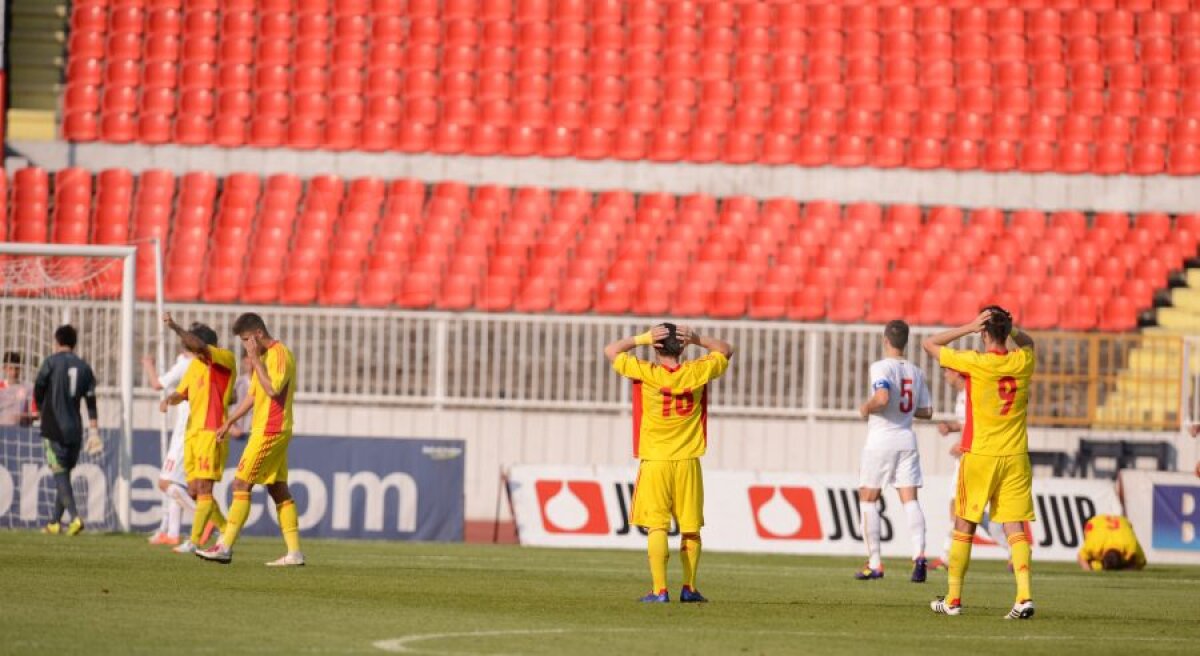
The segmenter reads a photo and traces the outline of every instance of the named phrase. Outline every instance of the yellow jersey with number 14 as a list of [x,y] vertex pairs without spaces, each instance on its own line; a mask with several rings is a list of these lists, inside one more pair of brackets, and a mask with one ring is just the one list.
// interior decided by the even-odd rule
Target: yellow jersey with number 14
[[184,375],[175,391],[190,403],[185,435],[191,436],[203,431],[215,432],[221,428],[226,418],[226,409],[232,400],[234,372],[236,360],[232,351],[214,346],[208,347],[207,362],[199,356],[192,359]]
[[614,360],[612,366],[617,373],[633,381],[633,456],[642,460],[682,460],[700,457],[707,451],[707,428],[708,382],[724,374],[730,361],[721,352],[710,352],[698,359],[685,362],[674,369],[641,360],[627,353],[621,353]]
[[290,350],[277,340],[261,357],[265,369],[269,376],[272,388],[278,392],[281,399],[277,400],[267,395],[259,379],[257,369],[251,374],[250,391],[254,399],[251,435],[263,435],[290,434],[293,427],[293,401],[295,390],[296,363]]
[[1032,348],[1024,348],[1012,351],[994,351],[983,353],[971,350],[958,350],[942,347],[939,356],[940,365],[963,375],[966,379],[966,419],[963,426],[961,446],[964,452],[987,456],[1010,456],[1028,454],[1028,439],[1026,421],[1031,379],[1035,368],[1035,356]]

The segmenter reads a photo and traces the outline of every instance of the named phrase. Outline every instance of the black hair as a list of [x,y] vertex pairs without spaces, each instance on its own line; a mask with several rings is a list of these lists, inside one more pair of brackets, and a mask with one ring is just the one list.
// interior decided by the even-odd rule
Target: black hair
[[672,323],[662,323],[663,327],[667,328],[669,332],[667,336],[658,342],[661,354],[673,357],[678,357],[684,351],[684,344],[679,339],[677,335],[677,326]]
[[244,333],[256,330],[260,330],[266,333],[268,332],[264,321],[261,316],[255,313],[244,313],[235,320],[232,330],[234,334],[239,336]]
[[23,365],[23,359],[21,353],[17,351],[6,351],[3,356],[3,364],[8,365]]
[[991,312],[990,318],[984,324],[984,330],[991,339],[998,344],[1004,344],[1011,333],[1013,324],[1012,316],[1008,311],[997,305],[992,305],[982,308]]
[[1120,552],[1114,549],[1111,549],[1104,552],[1101,561],[1104,570],[1117,570],[1124,569],[1127,564],[1125,559]]
[[903,350],[906,348],[908,342],[910,329],[907,323],[902,320],[896,319],[888,322],[885,327],[884,332],[885,337],[890,345],[896,349]]
[[218,342],[218,337],[216,332],[212,328],[205,324],[199,322],[195,322],[190,325],[189,330],[190,333],[203,341],[207,346],[216,346]]
[[76,347],[78,339],[77,330],[69,324],[60,326],[55,330],[54,337],[57,344],[73,349]]

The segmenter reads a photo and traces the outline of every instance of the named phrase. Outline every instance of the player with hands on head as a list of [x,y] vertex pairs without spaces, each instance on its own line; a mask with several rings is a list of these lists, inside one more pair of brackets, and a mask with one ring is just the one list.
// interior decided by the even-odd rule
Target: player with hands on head
[[[953,616],[961,614],[961,593],[970,558],[973,537],[985,511],[989,511],[993,521],[1003,524],[1010,549],[1017,591],[1015,603],[1007,615],[1007,619],[1028,619],[1035,613],[1031,592],[1031,547],[1025,524],[1034,520],[1031,465],[1029,459],[1026,417],[1031,383],[1036,364],[1033,339],[1015,328],[1010,313],[998,306],[988,306],[969,324],[941,332],[923,341],[922,347],[943,366],[964,375],[969,402],[966,410],[955,499],[955,524],[949,558],[947,595],[930,603],[933,612]],[[980,334],[985,351],[951,349],[948,345],[972,334]],[[1008,349],[1010,337],[1016,348]]]
[[883,486],[892,486],[897,490],[908,520],[913,548],[911,582],[924,583],[927,577],[925,546],[926,521],[918,499],[918,490],[923,484],[916,435],[912,427],[914,418],[928,419],[932,417],[931,399],[924,372],[904,357],[909,337],[909,326],[902,319],[887,322],[883,334],[883,349],[885,357],[869,366],[871,396],[860,407],[860,416],[868,420],[868,435],[862,454],[859,485],[859,498],[864,543],[868,552],[868,563],[854,575],[857,580],[875,580],[884,576],[881,558],[881,518],[879,505]]
[[223,531],[227,520],[213,497],[213,486],[222,479],[229,446],[217,439],[217,432],[224,423],[227,407],[231,400],[236,362],[232,352],[219,346],[216,331],[203,323],[194,323],[185,331],[168,312],[162,319],[166,327],[178,335],[184,348],[194,356],[177,388],[160,403],[160,411],[165,413],[169,407],[187,401],[189,405],[188,422],[184,442],[184,466],[189,493],[196,502],[190,539],[173,549],[178,553],[193,553],[208,540],[214,530]]
[[[703,525],[703,479],[699,458],[705,454],[708,440],[707,426],[708,384],[727,370],[734,348],[725,341],[701,335],[689,327],[663,322],[636,336],[617,339],[603,349],[615,372],[632,381],[633,421],[633,455],[640,461],[632,505],[632,523],[648,530],[648,553],[653,589],[640,600],[647,603],[669,603],[666,572],[669,553],[667,534],[673,518],[681,533],[680,555],[684,574],[680,603],[707,602],[695,585],[701,549],[700,529]],[[706,349],[708,353],[694,360],[682,361],[681,356],[690,344]],[[630,353],[639,346],[652,346],[655,354],[653,362],[636,357]]]

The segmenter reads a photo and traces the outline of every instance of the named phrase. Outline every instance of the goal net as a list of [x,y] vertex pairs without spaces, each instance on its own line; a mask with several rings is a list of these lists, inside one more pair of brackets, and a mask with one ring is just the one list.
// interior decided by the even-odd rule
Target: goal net
[[[0,528],[32,528],[45,524],[51,515],[55,497],[53,478],[47,465],[33,394],[35,378],[43,361],[55,351],[54,332],[59,325],[70,324],[79,332],[76,353],[90,364],[96,377],[98,418],[105,449],[98,455],[82,454],[71,478],[79,511],[88,530],[123,530],[129,527],[133,362],[134,246],[81,246],[0,243],[0,348],[4,364],[0,382]],[[86,422],[87,408],[80,408]]]

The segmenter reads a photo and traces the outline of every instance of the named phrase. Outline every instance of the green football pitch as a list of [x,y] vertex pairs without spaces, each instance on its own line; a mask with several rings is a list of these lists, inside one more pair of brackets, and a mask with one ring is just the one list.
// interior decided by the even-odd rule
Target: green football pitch
[[[1200,642],[1200,569],[1156,565],[1141,573],[1085,574],[1066,564],[1035,564],[1036,618],[1019,622],[1001,619],[1012,602],[1013,581],[1000,562],[975,562],[967,581],[965,614],[955,618],[933,616],[927,602],[944,591],[945,572],[934,572],[926,585],[911,584],[902,561],[887,561],[889,578],[864,583],[851,580],[859,559],[704,553],[699,587],[712,601],[707,604],[652,606],[634,602],[648,587],[643,552],[548,550],[502,546],[306,541],[307,567],[277,571],[262,565],[282,552],[279,540],[247,539],[238,545],[233,565],[223,566],[169,553],[134,536],[86,535],[75,538],[0,530],[0,653],[218,654],[395,653],[448,654],[569,654],[692,653],[735,654],[982,654],[1107,654],[1196,653]],[[671,595],[678,594],[678,558],[671,558]]]

